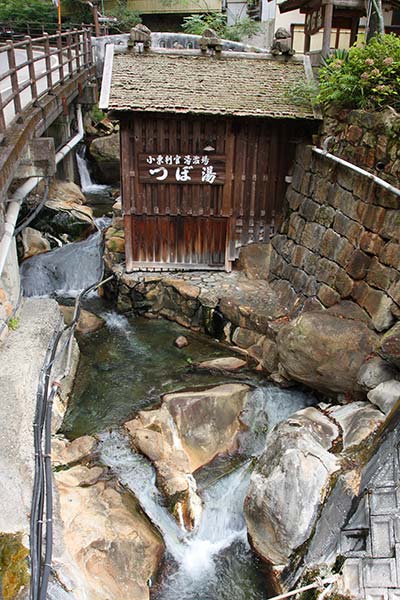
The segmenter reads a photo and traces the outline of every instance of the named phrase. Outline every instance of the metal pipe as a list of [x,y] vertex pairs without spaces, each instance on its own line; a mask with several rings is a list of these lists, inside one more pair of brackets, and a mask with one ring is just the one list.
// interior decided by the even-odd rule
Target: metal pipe
[[325,149],[321,149],[315,146],[312,146],[312,150],[316,153],[327,158],[352,170],[370,179],[380,186],[386,189],[395,195],[400,196],[400,189],[390,184],[381,178],[343,159],[332,154]]
[[[0,276],[2,274],[12,240],[14,235],[15,227],[22,202],[27,195],[45,178],[43,177],[31,177],[24,182],[14,193],[9,201],[4,225],[4,233],[0,243]],[[77,110],[78,133],[56,153],[55,158],[56,165],[58,165],[69,152],[83,139],[84,133],[82,113],[81,107],[78,103]]]

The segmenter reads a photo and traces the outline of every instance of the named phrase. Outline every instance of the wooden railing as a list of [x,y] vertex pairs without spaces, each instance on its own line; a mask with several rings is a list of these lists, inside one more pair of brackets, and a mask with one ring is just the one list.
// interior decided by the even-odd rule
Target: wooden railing
[[76,74],[92,65],[91,34],[89,28],[58,33],[54,35],[47,34],[33,40],[29,36],[17,43],[9,42],[0,46],[0,133],[4,132],[8,126],[20,117],[22,112],[38,99],[53,90],[56,86],[61,85]]

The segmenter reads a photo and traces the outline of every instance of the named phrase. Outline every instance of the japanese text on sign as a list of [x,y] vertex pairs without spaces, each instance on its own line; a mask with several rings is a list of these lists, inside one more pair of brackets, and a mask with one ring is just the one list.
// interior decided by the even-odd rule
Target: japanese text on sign
[[204,155],[156,154],[149,155],[141,154],[139,157],[139,172],[141,181],[147,182],[184,183],[223,184],[225,177],[225,157]]

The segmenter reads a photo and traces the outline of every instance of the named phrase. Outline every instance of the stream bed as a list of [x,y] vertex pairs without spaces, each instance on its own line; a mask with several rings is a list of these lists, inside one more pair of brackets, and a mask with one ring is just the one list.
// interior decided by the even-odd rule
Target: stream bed
[[[132,316],[127,317],[98,306],[96,312],[106,320],[105,328],[80,338],[81,357],[73,393],[63,426],[63,433],[71,439],[86,434],[97,434],[101,441],[101,461],[111,469],[123,485],[133,492],[144,511],[163,536],[167,552],[157,580],[151,583],[151,600],[264,600],[271,596],[265,568],[252,552],[248,543],[243,511],[243,505],[255,457],[263,451],[267,432],[277,423],[303,407],[316,401],[309,395],[297,390],[283,390],[264,381],[253,372],[227,375],[197,370],[194,365],[202,360],[231,355],[232,349],[201,334],[195,334],[171,322]],[[203,505],[203,514],[199,527],[191,532],[182,530],[167,510],[162,496],[156,486],[156,474],[150,462],[131,448],[128,439],[119,426],[141,410],[159,405],[161,396],[167,392],[209,387],[230,381],[246,383],[252,386],[250,399],[242,416],[248,427],[241,442],[242,454],[219,457],[194,474]],[[190,344],[182,349],[175,348],[173,341],[182,334],[188,338]]]

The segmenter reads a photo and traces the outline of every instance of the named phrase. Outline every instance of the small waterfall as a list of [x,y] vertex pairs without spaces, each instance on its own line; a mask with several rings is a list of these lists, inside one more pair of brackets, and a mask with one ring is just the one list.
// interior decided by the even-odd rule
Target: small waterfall
[[103,242],[101,232],[96,232],[84,241],[75,242],[49,252],[40,254],[27,259],[21,264],[20,271],[22,284],[25,296],[44,296],[55,295],[74,296],[82,290],[94,284],[101,279],[103,272]]
[[76,154],[77,165],[81,184],[81,188],[84,193],[94,194],[103,192],[109,189],[109,186],[100,184],[93,183],[88,167],[87,161],[85,157],[85,148],[81,155],[78,151]]

